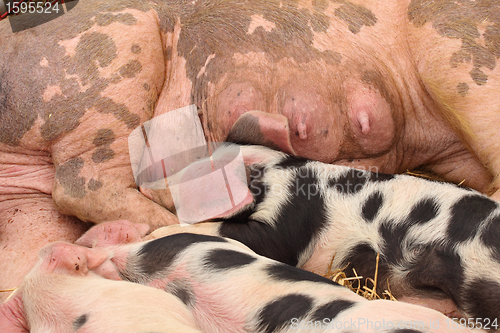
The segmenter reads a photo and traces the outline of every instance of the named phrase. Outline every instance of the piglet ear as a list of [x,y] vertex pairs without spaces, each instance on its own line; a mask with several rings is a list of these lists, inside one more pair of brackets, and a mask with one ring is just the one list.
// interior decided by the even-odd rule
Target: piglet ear
[[120,244],[125,244],[129,243],[140,242],[142,237],[146,235],[149,230],[149,226],[145,224],[134,224],[126,220],[119,220],[117,221],[111,221],[98,224],[89,230],[74,243],[78,245],[88,247],[99,247]]
[[19,333],[29,333],[25,317],[24,310],[20,294],[17,294],[8,301],[0,305],[0,332]]

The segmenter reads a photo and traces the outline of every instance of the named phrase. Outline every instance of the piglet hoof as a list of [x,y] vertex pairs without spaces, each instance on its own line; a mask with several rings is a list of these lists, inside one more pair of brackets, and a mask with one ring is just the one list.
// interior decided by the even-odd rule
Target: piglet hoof
[[89,230],[74,243],[78,245],[88,247],[102,247],[112,245],[133,243],[142,241],[141,237],[145,236],[149,230],[149,226],[145,224],[134,224],[126,220],[119,220],[115,221],[105,222],[95,226]]

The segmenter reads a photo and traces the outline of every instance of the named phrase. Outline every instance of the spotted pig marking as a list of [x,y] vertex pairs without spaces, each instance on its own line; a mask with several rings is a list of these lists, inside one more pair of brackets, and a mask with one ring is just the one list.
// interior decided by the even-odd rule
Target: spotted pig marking
[[70,196],[77,198],[83,198],[86,193],[85,186],[85,182],[86,182],[84,177],[79,177],[80,172],[84,165],[84,159],[77,157],[60,166],[56,171],[55,176],[56,178],[65,190],[65,193]]
[[137,23],[137,20],[133,15],[129,13],[121,14],[117,14],[103,13],[105,14],[100,14],[95,17],[95,22],[100,26],[106,26],[114,22],[118,22],[127,25],[131,26]]
[[[72,21],[54,35],[44,24],[44,32],[27,55],[19,59],[11,55],[14,45],[5,44],[5,58],[0,64],[6,76],[2,82],[0,97],[5,102],[1,104],[5,109],[0,116],[0,142],[19,146],[19,140],[35,123],[36,118],[40,116],[44,122],[41,129],[43,140],[51,141],[78,127],[80,117],[95,104],[101,112],[111,112],[133,129],[139,125],[139,117],[133,114],[124,106],[99,96],[109,85],[111,81],[99,77],[98,70],[109,66],[117,56],[117,49],[113,39],[110,35],[98,32],[88,32],[95,23],[100,26],[106,26],[115,21],[128,26],[136,24],[137,19],[130,13],[113,15],[104,13],[98,14],[84,10],[77,13],[72,11],[57,21]],[[120,11],[126,8],[132,8],[145,10],[147,7],[128,1],[122,1],[111,6],[107,6],[109,11]],[[52,42],[55,36],[59,42],[79,37],[73,56],[69,56],[62,44]],[[53,95],[49,102],[42,102],[43,89],[53,85],[60,87],[61,94]],[[141,69],[136,62],[123,68],[125,75],[131,75]],[[47,43],[55,45],[49,50],[44,49]],[[28,43],[32,36],[26,36],[23,43]],[[98,5],[100,1],[91,1],[89,5]],[[16,121],[9,116],[16,111]],[[39,65],[44,58],[46,66]],[[22,104],[14,102],[16,100],[23,100]],[[119,76],[114,82],[120,81]],[[83,92],[82,86],[86,86]],[[84,7],[80,4],[78,8]]]
[[334,2],[344,3],[343,5],[335,10],[335,15],[348,23],[350,31],[355,34],[360,32],[361,28],[364,26],[371,26],[375,25],[377,21],[376,17],[370,10],[365,7],[348,2],[342,1],[336,1]]
[[83,315],[82,315],[73,321],[73,325],[72,325],[74,330],[77,331],[81,328],[86,324],[88,320],[89,314],[85,314]]
[[94,138],[93,143],[96,147],[100,147],[92,154],[92,159],[94,163],[102,163],[113,158],[114,156],[114,150],[110,149],[110,145],[115,141],[115,136],[112,130],[108,129],[102,129],[97,132],[95,139]]
[[[467,1],[443,0],[439,1],[419,0],[412,0],[408,12],[410,20],[417,28],[430,22],[433,28],[442,36],[454,39],[460,39],[462,43],[460,50],[455,52],[450,59],[451,66],[456,68],[459,63],[469,63],[473,66],[469,73],[474,82],[478,85],[485,85],[489,79],[484,69],[492,71],[497,66],[497,58],[500,58],[500,5],[496,0],[478,1]],[[468,85],[462,81],[457,88],[458,92],[462,95],[467,95]]]
[[[500,317],[500,204],[480,193],[450,184],[404,175],[388,175],[315,162],[272,151],[266,148],[246,146],[242,148],[244,158],[267,161],[252,165],[249,186],[254,196],[254,204],[220,222],[202,223],[183,227],[171,226],[153,231],[152,238],[179,232],[197,232],[228,237],[242,242],[258,254],[321,274],[326,274],[331,261],[331,270],[343,269],[348,277],[355,277],[352,268],[364,278],[373,276],[377,265],[377,253],[380,253],[377,290],[380,296],[387,288],[396,298],[417,297],[424,299],[452,299],[460,314],[474,318],[488,318],[492,321]],[[280,279],[294,279],[283,274]],[[487,285],[488,293],[482,291]]]
[[[324,60],[328,63],[337,61],[339,55],[331,50],[321,52],[313,46],[314,32],[325,32],[329,26],[329,18],[324,15],[323,11],[327,3],[323,1],[313,1],[315,5],[311,11],[302,9],[294,2],[266,1],[259,1],[257,6],[248,8],[244,2],[235,2],[227,5],[217,4],[205,0],[196,2],[193,9],[197,14],[185,21],[180,17],[183,24],[178,47],[178,54],[187,61],[187,76],[192,82],[196,82],[201,69],[205,67],[203,79],[208,82],[219,82],[221,74],[227,73],[227,66],[234,66],[233,53],[263,52],[269,61],[276,62],[288,57],[299,63]],[[253,15],[259,15],[266,21],[275,27],[269,30],[261,26],[251,29]],[[346,21],[353,22],[359,30],[360,20],[355,17],[357,8],[349,11],[343,16]],[[203,40],[204,45],[193,44],[193,40]],[[174,22],[174,16],[168,19],[162,18],[167,22]],[[174,28],[173,24],[165,29],[173,32]],[[215,54],[215,58],[207,64],[208,58]],[[347,2],[342,8],[351,4]]]
[[[109,234],[99,232],[102,226],[96,226],[85,235],[83,243],[92,243],[97,250],[108,248],[114,252],[111,260],[122,278],[166,291],[178,297],[192,312],[201,331],[220,332],[290,333],[295,331],[320,332],[376,332],[381,330],[392,333],[398,332],[398,323],[403,322],[417,332],[451,332],[445,324],[431,327],[430,321],[446,321],[446,317],[436,311],[400,302],[392,302],[384,300],[369,301],[330,280],[310,272],[257,255],[241,244],[232,240],[211,236],[187,233],[180,233],[145,242],[132,244],[116,244],[108,239],[125,239],[113,234],[133,232],[133,226],[127,221],[105,223]],[[145,269],[153,262],[160,263],[155,270]]]

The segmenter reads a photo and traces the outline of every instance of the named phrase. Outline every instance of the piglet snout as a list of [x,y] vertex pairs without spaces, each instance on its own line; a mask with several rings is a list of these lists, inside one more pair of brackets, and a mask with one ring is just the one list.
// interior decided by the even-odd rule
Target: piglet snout
[[[100,249],[91,249],[72,244],[60,242],[56,242],[45,247],[39,252],[39,256],[42,260],[41,268],[50,272],[79,276],[84,276],[88,274],[89,270],[96,270],[101,269],[108,270],[110,269],[105,267],[112,264],[109,260],[111,254],[108,250]],[[100,268],[101,265],[105,266]]]

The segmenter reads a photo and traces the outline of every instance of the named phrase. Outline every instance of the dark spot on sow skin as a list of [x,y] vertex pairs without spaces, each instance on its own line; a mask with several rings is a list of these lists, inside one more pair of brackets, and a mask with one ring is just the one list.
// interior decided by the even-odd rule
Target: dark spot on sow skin
[[[96,149],[92,156],[93,163],[102,163],[107,161],[113,158],[115,154],[113,150],[109,147],[115,140],[115,136],[112,130],[108,129],[100,129],[97,133],[95,139],[94,137],[93,144],[99,149]],[[89,188],[90,190],[90,183]]]
[[[427,23],[432,21],[432,26],[441,36],[456,39],[461,39],[462,43],[460,50],[454,53],[450,59],[451,66],[456,67],[458,63],[471,62],[474,67],[469,73],[473,81],[478,85],[486,85],[488,77],[481,67],[492,70],[496,67],[496,58],[500,57],[500,17],[498,9],[498,2],[489,0],[483,1],[465,1],[443,0],[439,1],[429,0],[412,0],[409,6],[408,13],[409,19],[416,27],[421,27]],[[479,27],[487,23],[485,31],[482,35]],[[483,36],[485,46],[479,41]]]
[[114,14],[108,13],[104,13],[96,16],[95,20],[98,25],[101,26],[106,26],[113,23],[113,22],[117,22],[122,23],[122,24],[131,26],[137,23],[137,20],[132,14],[128,13],[122,13]]
[[327,64],[332,65],[338,65],[340,64],[342,59],[342,55],[336,51],[326,50],[322,52],[323,56],[323,58]]
[[114,151],[108,147],[107,146],[105,147],[96,149],[92,155],[92,161],[95,163],[103,163],[112,159],[115,155]]
[[470,54],[469,53],[462,50],[458,50],[460,51],[455,52],[450,59],[450,63],[453,68],[457,67],[460,63],[470,63],[472,60],[472,58]]
[[140,54],[142,50],[140,46],[136,44],[134,44],[131,48],[131,52],[134,54]]
[[[334,14],[346,22],[350,31],[355,34],[360,33],[362,26],[373,26],[376,24],[377,20],[376,16],[368,9],[365,7],[348,2],[341,1],[345,4],[340,7],[336,9]],[[334,2],[340,2],[339,0]]]
[[313,0],[312,2],[313,8],[320,12],[323,12],[327,10],[329,3],[329,1],[327,0]]
[[165,51],[165,61],[168,62],[172,60],[173,50],[174,49],[170,46],[168,46]]
[[484,34],[485,44],[489,51],[497,57],[500,57],[500,19],[498,19],[496,25],[494,26],[488,26],[486,29]]
[[311,25],[314,31],[317,32],[325,33],[326,32],[329,25],[329,17],[326,15],[322,13],[315,13],[311,18]]
[[100,189],[103,185],[100,181],[96,180],[93,178],[91,178],[88,183],[87,185],[88,189],[92,191],[96,191]]
[[13,86],[15,83],[9,81],[9,69],[4,67],[0,67],[0,142],[3,143],[13,145],[18,145],[22,137],[33,125],[38,115],[30,109],[28,112],[23,112],[24,110],[16,110],[17,106],[17,98]]
[[85,184],[85,177],[78,177],[78,176],[84,165],[84,160],[79,157],[68,160],[66,163],[65,163],[56,167],[55,178],[64,189],[64,193],[72,197],[77,198],[82,198],[86,195]]
[[117,58],[117,49],[113,39],[109,36],[105,34],[96,32],[85,33],[81,38],[76,47],[75,51],[76,53],[71,62],[73,66],[70,66],[68,70],[69,74],[78,74],[82,80],[82,84],[86,85],[91,80],[99,77],[98,67],[106,67],[110,65],[113,60]]
[[470,75],[473,80],[477,85],[481,86],[486,84],[488,79],[488,76],[478,68],[474,68],[474,69],[470,71]]
[[97,148],[98,146],[111,145],[115,140],[115,135],[111,129],[99,129],[93,141],[93,143]]
[[130,60],[126,65],[122,66],[119,70],[120,75],[123,77],[130,78],[134,78],[137,73],[141,72],[142,68],[142,67],[141,63],[137,60]]
[[469,89],[469,85],[467,84],[468,83],[462,82],[458,84],[457,88],[457,92],[458,92],[460,96],[464,97],[468,95]]
[[116,103],[112,99],[104,97],[98,100],[95,106],[98,112],[105,114],[112,114],[118,119],[122,121],[126,124],[129,129],[137,127],[140,123],[140,119],[138,115],[131,113],[125,105]]

